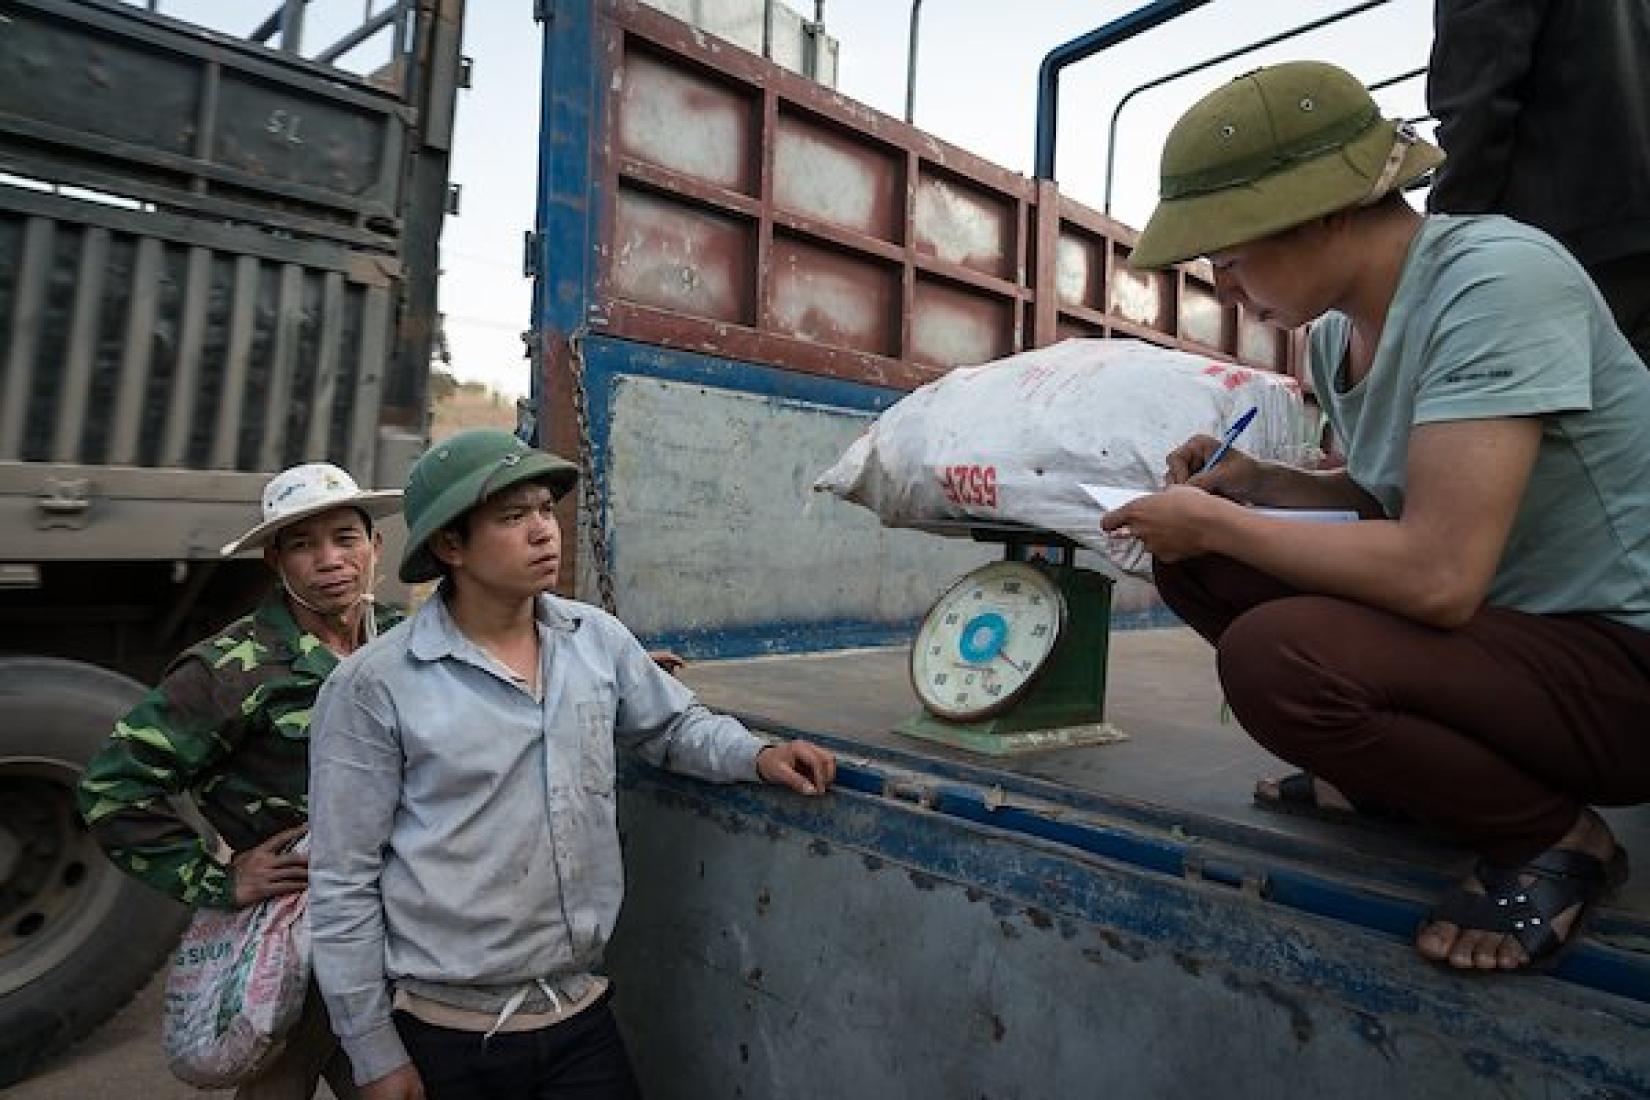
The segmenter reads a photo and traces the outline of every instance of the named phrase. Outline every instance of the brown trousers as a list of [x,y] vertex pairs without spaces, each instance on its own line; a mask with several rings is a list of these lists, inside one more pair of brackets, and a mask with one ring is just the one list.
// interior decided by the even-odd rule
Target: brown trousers
[[1537,615],[1486,607],[1460,630],[1440,630],[1346,599],[1301,593],[1268,575],[1224,557],[1208,556],[1155,568],[1159,592],[1172,609],[1217,648],[1219,674],[1228,702],[1248,734],[1277,756],[1333,784],[1357,804],[1397,808],[1455,837],[1498,863],[1520,863],[1559,840],[1586,805],[1622,805],[1650,801],[1650,634],[1595,615]]

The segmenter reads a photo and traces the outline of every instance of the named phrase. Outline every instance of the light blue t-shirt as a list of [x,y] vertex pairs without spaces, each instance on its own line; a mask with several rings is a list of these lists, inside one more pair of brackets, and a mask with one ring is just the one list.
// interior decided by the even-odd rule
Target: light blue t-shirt
[[1490,605],[1536,613],[1599,612],[1642,629],[1650,629],[1650,377],[1582,267],[1547,234],[1502,216],[1428,216],[1408,252],[1370,371],[1359,384],[1343,391],[1335,384],[1348,349],[1350,319],[1334,312],[1318,320],[1310,335],[1310,366],[1316,393],[1343,446],[1349,475],[1394,518],[1405,508],[1407,445],[1413,426],[1444,421],[1540,416],[1544,430],[1535,466],[1488,594]]

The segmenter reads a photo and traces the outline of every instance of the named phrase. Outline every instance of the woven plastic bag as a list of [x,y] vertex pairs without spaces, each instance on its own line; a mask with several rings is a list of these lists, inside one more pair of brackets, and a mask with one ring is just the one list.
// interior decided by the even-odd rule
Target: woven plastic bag
[[1059,533],[1103,554],[1113,566],[1126,572],[1149,572],[1149,560],[1138,543],[1112,541],[1099,530],[1100,508],[1081,486],[1088,484],[1146,490],[1160,487],[1168,453],[1198,432],[1216,436],[1252,406],[1258,414],[1237,445],[1258,458],[1297,462],[1309,431],[1303,402],[1295,379],[1127,339],[1074,339],[971,368],[959,368],[910,393],[884,412],[813,486],[874,511],[885,526],[923,528],[965,536],[969,521],[1005,521]]
[[235,910],[198,910],[177,949],[165,986],[163,1034],[168,1066],[176,1078],[200,1088],[230,1088],[252,1077],[282,1051],[286,1035],[303,1010],[310,974],[310,953],[306,890]]

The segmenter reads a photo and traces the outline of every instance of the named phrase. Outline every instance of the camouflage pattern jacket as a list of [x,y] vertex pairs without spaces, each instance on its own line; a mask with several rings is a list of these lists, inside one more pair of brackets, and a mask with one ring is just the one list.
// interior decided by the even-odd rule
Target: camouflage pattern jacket
[[[204,816],[234,851],[243,851],[283,830],[306,822],[310,712],[323,681],[339,663],[335,654],[296,622],[279,592],[248,615],[173,660],[160,684],[117,724],[110,740],[88,765],[77,792],[81,814],[116,866],[187,905],[233,908],[233,888],[228,868],[175,810],[171,797],[192,794]],[[378,625],[384,631],[402,618],[399,612],[375,606]]]

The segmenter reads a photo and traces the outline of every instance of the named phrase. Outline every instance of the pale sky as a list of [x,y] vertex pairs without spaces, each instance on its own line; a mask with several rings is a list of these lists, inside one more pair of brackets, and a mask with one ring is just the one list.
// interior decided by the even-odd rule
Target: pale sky
[[[511,394],[525,393],[530,383],[519,334],[529,326],[530,291],[521,274],[522,235],[533,223],[537,146],[540,28],[532,21],[530,0],[469,0],[463,50],[474,60],[473,87],[460,93],[452,179],[463,187],[461,215],[447,220],[442,243],[443,279],[439,294],[457,374]],[[1046,51],[1129,12],[1139,0],[923,0],[915,123],[938,137],[1018,172],[1032,172],[1037,71]],[[1356,6],[1352,0],[1215,0],[1193,13],[1064,71],[1057,178],[1066,194],[1096,208],[1103,206],[1106,129],[1117,103],[1130,88],[1207,57],[1254,42],[1292,26]],[[1371,84],[1425,64],[1431,31],[1431,0],[1392,0],[1328,28],[1136,96],[1120,118],[1113,214],[1129,225],[1140,226],[1153,206],[1158,156],[1165,133],[1188,104],[1232,76],[1266,63],[1306,57],[1335,61]],[[839,90],[893,116],[904,115],[908,0],[826,0],[826,31],[840,42]],[[1413,79],[1377,95],[1388,115],[1424,115],[1422,79]],[[243,33],[248,29],[231,23],[224,0],[162,0],[162,9],[189,19],[210,8],[214,24]],[[360,17],[361,0],[313,0],[308,30],[320,31],[329,8],[343,4],[351,19]],[[255,23],[275,5],[269,0],[236,0],[237,21]],[[813,0],[791,0],[811,16]]]

